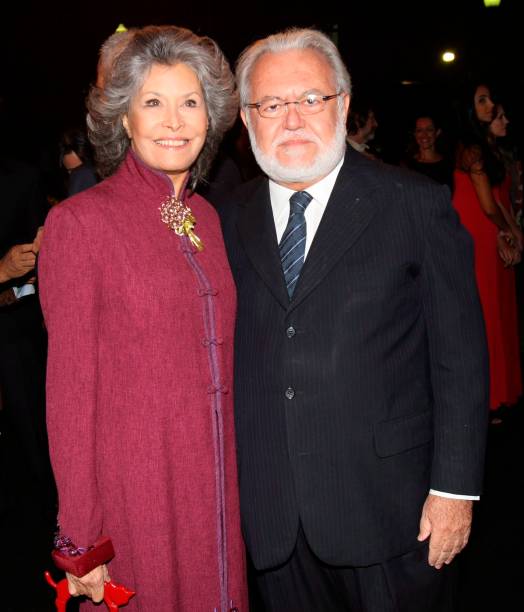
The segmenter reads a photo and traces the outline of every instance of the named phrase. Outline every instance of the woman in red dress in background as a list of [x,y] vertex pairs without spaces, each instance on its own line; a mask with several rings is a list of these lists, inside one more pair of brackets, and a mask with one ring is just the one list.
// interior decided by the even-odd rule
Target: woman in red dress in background
[[[503,342],[505,349],[505,356],[508,363],[506,370],[506,392],[507,400],[504,404],[511,405],[515,404],[522,393],[522,384],[518,319],[515,279],[515,271],[513,266],[507,266],[498,277],[500,284],[499,290],[501,299],[501,303]],[[507,126],[510,122],[506,117],[502,104],[496,104],[494,111],[494,117],[489,127],[489,140],[492,144],[495,153],[504,164],[506,172],[503,182],[493,187],[493,194],[496,201],[502,208],[507,220],[512,228],[517,224],[511,198],[512,179],[510,170],[505,162],[505,158],[498,145],[498,140],[507,137]]]
[[[62,557],[87,562],[68,573],[70,592],[100,601],[108,577],[137,592],[125,609],[146,612],[246,612],[247,606],[243,544],[240,529],[232,396],[233,344],[236,297],[217,214],[210,204],[193,192],[196,184],[205,175],[222,137],[237,116],[237,100],[232,73],[214,41],[175,26],[147,27],[125,35],[102,79],[90,90],[88,124],[100,172],[107,179],[56,206],[48,216],[39,264],[41,298],[49,335],[47,386],[47,415],[50,452],[58,489],[60,535],[56,544]],[[115,557],[94,558],[100,536],[110,537],[114,545]]]
[[492,121],[495,107],[488,87],[480,83],[474,90],[469,108],[465,114],[468,120],[457,150],[457,160],[454,181],[453,203],[463,224],[468,230],[474,241],[476,277],[485,320],[490,360],[490,409],[495,412],[500,406],[514,404],[521,393],[520,361],[518,357],[518,333],[516,315],[516,303],[513,266],[520,261],[522,249],[522,233],[501,200],[501,187],[506,177],[505,168],[489,138],[489,127]]

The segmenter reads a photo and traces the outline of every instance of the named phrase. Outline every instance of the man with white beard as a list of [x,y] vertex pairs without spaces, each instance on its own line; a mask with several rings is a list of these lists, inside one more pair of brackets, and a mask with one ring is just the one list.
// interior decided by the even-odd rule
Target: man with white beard
[[422,177],[369,160],[346,146],[345,124],[350,103],[350,78],[334,44],[319,31],[293,29],[256,42],[241,54],[236,68],[243,117],[257,161],[265,175],[234,193],[223,219],[230,261],[239,292],[235,355],[235,394],[241,506],[244,533],[264,611],[279,612],[439,612],[453,609],[452,559],[467,544],[474,501],[480,494],[487,422],[486,353],[482,318],[474,279],[471,243],[452,209],[448,191]]

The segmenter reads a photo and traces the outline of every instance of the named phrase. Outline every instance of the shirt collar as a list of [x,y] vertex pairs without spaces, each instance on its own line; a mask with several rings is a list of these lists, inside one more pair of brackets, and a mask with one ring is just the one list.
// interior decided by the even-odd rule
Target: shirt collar
[[362,153],[369,149],[369,145],[365,143],[360,143],[355,141],[348,137],[347,138],[347,142],[356,150]]
[[[324,209],[327,204],[340,170],[344,161],[343,157],[329,174],[316,183],[315,183],[304,190],[312,196],[313,200],[320,204]],[[275,217],[276,218],[281,214],[285,214],[286,218],[289,216],[289,200],[291,196],[296,191],[280,185],[271,179],[269,181],[269,187],[271,203]]]

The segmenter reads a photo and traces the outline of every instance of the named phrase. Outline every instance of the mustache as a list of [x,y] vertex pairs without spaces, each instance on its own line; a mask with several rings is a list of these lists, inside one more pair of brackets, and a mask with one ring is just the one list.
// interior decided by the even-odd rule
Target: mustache
[[305,130],[300,129],[296,130],[285,132],[279,136],[273,141],[273,145],[276,146],[283,144],[291,140],[302,139],[306,141],[312,142],[319,145],[323,144],[320,138],[315,134],[310,133]]

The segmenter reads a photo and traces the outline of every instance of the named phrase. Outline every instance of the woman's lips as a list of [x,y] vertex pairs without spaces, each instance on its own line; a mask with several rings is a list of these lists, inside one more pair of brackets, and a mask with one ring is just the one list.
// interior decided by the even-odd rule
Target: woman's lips
[[156,145],[165,148],[179,148],[183,147],[189,143],[189,139],[159,139],[154,141]]

